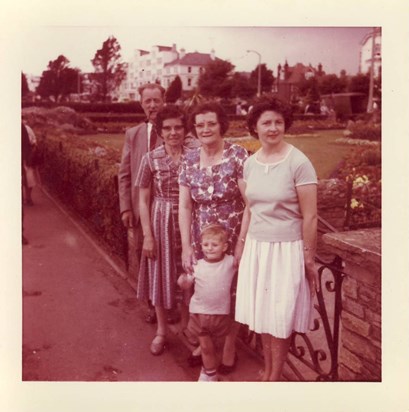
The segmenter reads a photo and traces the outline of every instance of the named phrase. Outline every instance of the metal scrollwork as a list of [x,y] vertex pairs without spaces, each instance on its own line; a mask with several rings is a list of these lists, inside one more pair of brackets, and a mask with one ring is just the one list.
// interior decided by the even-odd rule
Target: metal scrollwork
[[[317,258],[320,288],[316,295],[316,301],[314,305],[314,316],[310,331],[304,334],[294,333],[291,339],[289,355],[286,363],[288,367],[284,375],[287,380],[314,381],[336,381],[338,377],[338,353],[340,318],[342,307],[341,290],[344,277],[342,260],[336,256],[332,262],[324,262],[321,258]],[[241,336],[243,343],[261,359],[262,353],[261,337],[246,327],[242,329]]]
[[[339,377],[337,372],[338,366],[339,324],[342,307],[341,298],[341,291],[344,275],[342,271],[342,260],[336,256],[332,262],[326,263],[318,257],[317,262],[321,265],[318,270],[319,274],[319,278],[320,288],[316,295],[317,301],[314,305],[317,317],[314,318],[313,326],[310,332],[305,334],[294,333],[292,337],[290,349],[290,353],[301,365],[297,369],[304,371],[294,374],[301,380],[335,381]],[[292,372],[296,368],[295,362],[288,362]],[[329,276],[333,278],[324,280]]]

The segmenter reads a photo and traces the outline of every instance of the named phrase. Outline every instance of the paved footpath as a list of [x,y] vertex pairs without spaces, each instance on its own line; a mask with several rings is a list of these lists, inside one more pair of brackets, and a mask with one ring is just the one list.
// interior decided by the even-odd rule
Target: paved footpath
[[[24,207],[24,233],[30,244],[23,246],[23,381],[197,381],[199,368],[189,368],[186,363],[189,350],[175,333],[171,333],[169,347],[162,356],[154,357],[149,353],[149,346],[155,331],[155,326],[146,324],[143,320],[146,308],[137,301],[132,287],[105,258],[104,254],[95,247],[95,241],[46,193],[37,188],[34,192],[34,207]],[[261,364],[243,350],[239,350],[239,361],[237,370],[223,380],[248,381],[255,377]],[[177,332],[177,325],[171,331]]]

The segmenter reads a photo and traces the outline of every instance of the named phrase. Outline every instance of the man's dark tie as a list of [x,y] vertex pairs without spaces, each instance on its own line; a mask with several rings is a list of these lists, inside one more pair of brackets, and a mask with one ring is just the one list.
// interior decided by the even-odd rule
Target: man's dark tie
[[149,147],[149,151],[152,151],[155,147],[157,139],[157,135],[156,128],[153,126],[151,130],[150,137]]

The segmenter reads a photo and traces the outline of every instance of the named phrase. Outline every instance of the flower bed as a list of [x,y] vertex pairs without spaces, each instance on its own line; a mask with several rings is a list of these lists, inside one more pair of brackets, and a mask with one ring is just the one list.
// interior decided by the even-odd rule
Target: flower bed
[[346,216],[346,227],[352,229],[381,226],[381,152],[380,145],[369,149],[364,147],[356,147],[349,157],[348,156],[338,173],[338,177],[346,181],[348,188]]
[[346,137],[353,139],[367,140],[372,141],[376,141],[381,142],[381,125],[369,122],[358,121],[356,122],[350,122],[347,129],[344,133]]

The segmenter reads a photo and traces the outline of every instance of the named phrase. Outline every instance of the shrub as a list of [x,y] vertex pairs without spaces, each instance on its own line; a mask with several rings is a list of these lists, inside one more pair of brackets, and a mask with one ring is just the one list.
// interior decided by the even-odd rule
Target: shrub
[[124,113],[135,114],[142,113],[143,115],[143,110],[139,102],[113,103],[95,103],[73,102],[54,103],[52,102],[24,102],[22,105],[23,108],[35,106],[36,107],[50,108],[54,108],[60,106],[68,107],[74,110],[79,113]]
[[296,120],[294,121],[289,131],[290,134],[302,134],[309,133],[315,130],[332,130],[341,129],[345,127],[345,123],[341,123],[335,120],[328,118],[316,118],[318,119]]
[[357,147],[346,159],[339,171],[338,177],[346,181],[349,188],[348,198],[346,208],[346,224],[349,229],[353,229],[365,227],[377,227],[381,226],[381,151],[380,147],[374,147],[370,149],[361,147]]
[[77,139],[75,135],[58,136],[49,132],[46,137],[40,131],[36,130],[37,137],[39,137],[39,147],[44,161],[41,170],[42,178],[47,187],[60,199],[93,231],[106,247],[108,251],[126,261],[127,257],[127,241],[126,232],[121,222],[120,217],[116,178],[120,156],[119,151],[107,147],[101,148],[98,144]]
[[347,127],[350,133],[349,137],[353,139],[363,139],[373,141],[381,141],[381,125],[367,122],[359,121],[351,122],[351,124]]

